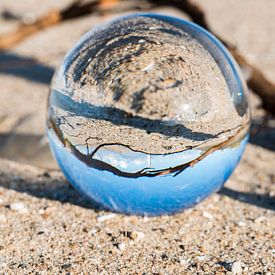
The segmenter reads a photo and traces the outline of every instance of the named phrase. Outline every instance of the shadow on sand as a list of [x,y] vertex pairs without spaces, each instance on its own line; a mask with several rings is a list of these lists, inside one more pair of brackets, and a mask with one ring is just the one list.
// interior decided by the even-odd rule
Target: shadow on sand
[[[18,192],[26,193],[37,198],[45,198],[51,200],[59,201],[62,203],[68,203],[91,209],[98,211],[103,210],[103,208],[97,204],[90,201],[79,194],[71,185],[67,183],[63,176],[58,171],[53,173],[58,175],[53,175],[45,170],[41,170],[41,174],[38,174],[33,181],[17,175],[6,172],[0,170],[0,186],[5,188],[14,190]],[[266,194],[261,194],[238,191],[225,187],[219,191],[219,194],[223,196],[227,196],[235,200],[269,210],[275,210],[275,197],[272,197]]]
[[54,68],[51,67],[45,64],[43,64],[32,58],[21,56],[14,53],[6,52],[0,54],[0,74],[10,75],[25,79],[34,82],[45,84],[49,84],[54,73]]

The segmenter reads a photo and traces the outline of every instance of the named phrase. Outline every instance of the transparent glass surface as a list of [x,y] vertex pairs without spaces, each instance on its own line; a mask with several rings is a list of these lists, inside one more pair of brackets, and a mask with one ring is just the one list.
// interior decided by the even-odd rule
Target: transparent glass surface
[[119,18],[89,31],[65,57],[52,82],[48,105],[47,129],[52,151],[60,167],[73,186],[88,198],[111,210],[120,212],[145,215],[158,215],[178,212],[197,203],[222,186],[239,162],[247,141],[250,121],[246,87],[236,63],[222,44],[208,32],[195,24],[176,18],[152,14],[136,14]]

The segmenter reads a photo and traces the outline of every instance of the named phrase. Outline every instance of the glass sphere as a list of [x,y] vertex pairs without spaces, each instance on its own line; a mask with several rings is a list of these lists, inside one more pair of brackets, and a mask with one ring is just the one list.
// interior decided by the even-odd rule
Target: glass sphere
[[157,215],[174,213],[194,205],[221,187],[237,165],[244,150],[248,137],[250,121],[246,87],[235,61],[222,44],[212,35],[197,25],[177,18],[153,14],[134,14],[129,16],[121,17],[91,30],[85,35],[80,40],[66,56],[52,82],[48,105],[47,131],[52,151],[61,169],[71,184],[88,198],[113,211],[145,215]]

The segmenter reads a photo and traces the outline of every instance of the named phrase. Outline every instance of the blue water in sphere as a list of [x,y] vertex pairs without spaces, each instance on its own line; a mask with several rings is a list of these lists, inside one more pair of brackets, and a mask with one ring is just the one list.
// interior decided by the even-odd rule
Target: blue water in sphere
[[151,13],[125,16],[94,28],[84,35],[65,57],[52,82],[48,103],[47,129],[51,150],[66,178],[81,194],[111,211],[142,215],[156,215],[176,213],[194,205],[221,188],[239,162],[247,142],[250,124],[250,115],[247,97],[247,89],[239,68],[227,49],[212,35],[197,25],[180,19]]

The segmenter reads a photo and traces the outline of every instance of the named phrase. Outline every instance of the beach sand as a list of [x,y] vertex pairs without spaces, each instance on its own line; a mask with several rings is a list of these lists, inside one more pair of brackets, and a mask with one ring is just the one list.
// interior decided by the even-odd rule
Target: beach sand
[[[29,38],[5,54],[0,54],[0,232],[0,274],[193,274],[275,274],[275,248],[275,119],[269,118],[263,123],[265,111],[259,107],[261,102],[256,95],[250,93],[253,121],[251,138],[240,164],[223,189],[193,208],[176,215],[150,218],[146,217],[128,216],[99,210],[84,199],[67,183],[50,154],[45,133],[46,103],[50,80],[54,71],[66,53],[84,32],[96,24],[109,20],[111,16],[87,16],[80,19],[72,20],[45,30]],[[242,53],[252,62],[258,65],[270,79],[275,79],[275,19],[274,15],[275,1],[267,0],[263,3],[256,0],[229,1],[213,0],[206,0],[198,2],[205,8],[208,20],[216,32],[238,46]],[[69,1],[55,1],[51,0],[38,6],[34,0],[18,1],[1,0],[0,11],[10,10],[19,15],[38,16],[55,7],[59,8],[66,5]],[[0,33],[7,32],[15,27],[17,21],[7,20],[0,16]],[[154,11],[189,18],[174,9],[155,9]]]

